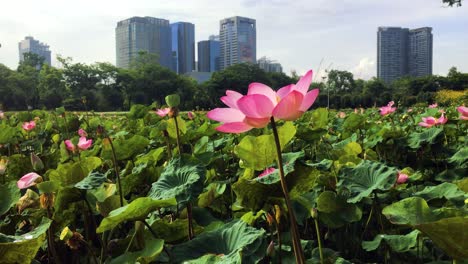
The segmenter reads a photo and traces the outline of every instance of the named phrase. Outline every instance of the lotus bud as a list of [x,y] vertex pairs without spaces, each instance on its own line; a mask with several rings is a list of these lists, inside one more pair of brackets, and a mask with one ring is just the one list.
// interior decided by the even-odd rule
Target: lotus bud
[[266,255],[270,257],[273,257],[275,252],[275,245],[273,241],[271,241],[267,248]]
[[310,212],[312,217],[312,218],[317,219],[318,215],[318,212],[316,208],[312,208]]
[[53,193],[42,193],[40,196],[40,204],[41,208],[46,209],[52,208],[54,204],[55,198],[55,194]]
[[62,231],[60,235],[60,240],[66,240],[64,241],[71,239],[73,236],[73,231],[70,230],[68,226],[66,227],[62,230]]
[[281,215],[282,215],[280,207],[278,205],[274,205],[275,209],[275,215],[276,221],[279,225],[281,221]]
[[269,213],[266,214],[267,221],[270,227],[271,226],[274,224],[274,220],[273,216]]
[[180,104],[180,96],[177,94],[173,94],[166,96],[165,99],[167,105],[172,108],[174,107],[178,107]]
[[44,165],[42,161],[35,153],[31,153],[30,158],[32,166],[35,171],[40,171],[40,170],[44,169]]

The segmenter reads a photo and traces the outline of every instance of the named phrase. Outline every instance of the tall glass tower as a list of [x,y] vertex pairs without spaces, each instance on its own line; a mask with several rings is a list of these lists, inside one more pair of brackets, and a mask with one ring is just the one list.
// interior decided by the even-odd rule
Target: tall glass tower
[[128,68],[133,60],[137,58],[139,51],[145,51],[149,53],[157,54],[159,59],[159,64],[167,68],[171,68],[171,28],[168,20],[151,17],[134,17],[117,22],[116,33],[116,63],[117,67]]
[[256,23],[255,19],[237,16],[220,20],[220,70],[224,69],[231,65],[238,63],[256,63]]
[[171,23],[172,37],[172,69],[179,74],[183,74],[189,72],[195,71],[195,28],[194,24],[186,22]]
[[49,50],[49,46],[37,40],[36,40],[31,36],[26,36],[25,39],[20,41],[18,45],[19,51],[19,60],[20,62],[24,60],[24,53],[33,53],[38,55],[43,58],[44,58],[44,63],[51,65],[51,51]]
[[198,42],[198,71],[203,72],[212,72],[219,71],[220,67],[220,47],[219,36],[213,36],[208,40]]

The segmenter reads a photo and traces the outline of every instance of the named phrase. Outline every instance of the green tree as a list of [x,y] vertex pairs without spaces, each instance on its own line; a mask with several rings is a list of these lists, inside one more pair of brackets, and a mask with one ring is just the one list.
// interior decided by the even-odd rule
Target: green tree
[[39,75],[38,91],[39,95],[39,103],[49,109],[52,109],[61,106],[64,99],[68,96],[62,70],[53,67],[46,64],[41,68]]

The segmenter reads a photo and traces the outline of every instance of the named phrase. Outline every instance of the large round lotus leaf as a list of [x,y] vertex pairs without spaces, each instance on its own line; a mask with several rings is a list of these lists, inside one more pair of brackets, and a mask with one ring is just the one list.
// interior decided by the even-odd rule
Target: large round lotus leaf
[[417,246],[418,240],[418,236],[420,232],[417,230],[415,230],[410,233],[406,235],[389,235],[379,234],[371,241],[362,241],[362,248],[368,251],[372,251],[377,249],[380,245],[382,241],[389,245],[393,251],[398,252],[405,252],[409,251]]
[[212,256],[215,255],[219,257],[214,258],[210,257],[209,259],[215,261],[214,263],[238,264],[243,263],[256,263],[265,255],[266,246],[265,231],[262,229],[258,229],[248,226],[244,221],[233,221],[215,230],[209,232],[203,233],[192,240],[182,244],[177,245],[173,248],[171,253],[175,263],[183,263],[187,261],[196,260],[208,254]]
[[456,184],[446,182],[436,186],[427,186],[421,191],[415,193],[412,195],[420,197],[428,201],[435,199],[444,198],[448,200],[452,203],[457,206],[464,206],[464,202],[466,198],[468,198],[464,191],[460,190]]
[[184,156],[181,158],[176,158],[170,161],[170,163],[166,166],[157,182],[153,183],[151,190],[149,192],[148,196],[157,199],[161,199],[176,198],[178,203],[184,203],[196,199],[203,190],[203,185],[206,173],[206,169],[196,161]]
[[351,193],[348,202],[352,203],[356,203],[369,196],[374,191],[379,190],[383,191],[388,190],[395,184],[397,177],[397,170],[382,163],[368,160],[364,160],[359,165],[354,168],[345,168],[340,171],[338,187],[348,189]]
[[426,222],[430,222],[436,220],[436,217],[431,210],[427,204],[425,200],[419,197],[410,197],[412,198],[407,198],[400,201],[387,206],[382,210],[382,214],[386,216],[388,220],[394,224],[407,225],[414,225]]
[[[283,168],[285,176],[294,171],[296,160],[304,156],[304,151],[299,151],[301,152],[285,153],[282,154],[283,164]],[[260,183],[267,184],[272,184],[276,183],[280,181],[280,173],[278,168],[275,168],[274,171],[267,175],[262,177],[258,177],[254,179]]]
[[[271,133],[268,135],[262,135],[257,137],[248,135],[248,136],[243,137],[239,144],[234,148],[235,152],[241,161],[241,166],[245,168],[251,168],[257,170],[262,170],[264,169],[275,161],[277,157],[276,147],[274,137]],[[286,122],[284,125],[278,128],[278,132],[281,148],[282,150],[286,145],[294,136],[296,132],[296,129],[292,122]]]
[[11,127],[7,125],[0,125],[0,144],[16,143],[16,138],[15,136],[17,132],[19,132],[15,127]]
[[449,162],[455,164],[459,167],[466,167],[468,164],[468,147],[463,147],[457,152],[449,159]]
[[[171,119],[167,120],[167,128],[166,128],[169,135],[169,137],[176,139],[177,137],[177,132],[176,128],[175,121],[173,118],[169,118]],[[179,130],[179,135],[188,133],[187,132],[187,129],[185,121],[179,116],[177,118],[177,123]]]
[[408,142],[408,146],[412,148],[418,148],[422,145],[427,144],[433,144],[437,139],[440,134],[441,136],[441,132],[443,132],[443,128],[432,127],[432,128],[425,129],[423,132],[417,133],[419,132],[414,132],[409,135]]
[[[112,145],[115,150],[116,160],[124,160],[129,159],[137,155],[142,153],[148,145],[150,141],[147,138],[140,135],[135,135],[127,139],[121,137],[117,138],[112,141]],[[101,155],[102,159],[111,160],[112,158],[112,149],[110,144],[107,140],[103,140]]]
[[0,233],[0,249],[1,263],[31,263],[40,247],[45,240],[46,236],[46,232],[52,222],[51,220],[43,217],[41,223],[32,231],[27,233],[20,236],[13,236],[5,235]]
[[145,246],[142,250],[133,252],[128,252],[110,261],[110,264],[130,264],[139,263],[143,264],[150,263],[156,259],[162,251],[164,246],[164,240],[160,239],[151,239],[149,240],[145,240]]
[[102,165],[102,160],[97,157],[88,157],[78,162],[71,162],[63,164],[58,165],[57,169],[48,171],[49,175],[50,181],[54,182],[60,186],[63,187],[76,184],[82,180],[92,171]]
[[[172,243],[186,239],[187,239],[188,235],[188,218],[183,219],[179,219],[173,220],[163,219],[159,219],[152,223],[151,226],[158,238],[160,238],[169,243]],[[198,225],[194,225],[195,234],[202,233],[202,228]]]
[[99,226],[96,231],[100,233],[113,228],[122,222],[127,221],[144,220],[148,214],[154,211],[159,208],[177,205],[175,198],[164,200],[156,200],[152,198],[148,197],[141,197],[136,199],[129,204],[114,210],[110,212],[108,216],[102,220]]
[[346,198],[342,196],[338,195],[334,192],[330,191],[323,191],[317,199],[317,210],[320,212],[319,217],[320,221],[327,225],[328,227],[333,228],[337,228],[342,226],[347,223],[359,221],[362,217],[362,213],[361,209],[354,204],[347,203]]
[[18,200],[20,199],[21,195],[20,196],[20,191],[17,187],[16,182],[8,182],[8,183],[1,185],[0,186],[0,196],[1,194],[0,203],[0,216],[9,211],[10,208],[15,205]]
[[100,187],[103,183],[107,181],[107,173],[105,174],[98,172],[91,172],[84,179],[77,183],[75,185],[76,188],[86,190],[96,189]]

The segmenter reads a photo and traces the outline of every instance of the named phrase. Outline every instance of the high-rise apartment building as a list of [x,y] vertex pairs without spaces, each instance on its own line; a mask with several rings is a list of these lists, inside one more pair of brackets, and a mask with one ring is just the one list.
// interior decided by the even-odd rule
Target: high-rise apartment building
[[220,23],[220,70],[224,69],[231,65],[238,63],[256,63],[256,20],[244,17],[236,16],[221,20]]
[[198,72],[214,72],[220,70],[220,47],[219,36],[210,36],[209,40],[206,40],[198,42]]
[[377,34],[377,77],[388,83],[405,76],[420,77],[432,74],[432,28],[427,27],[416,29],[412,29],[396,27],[379,27]]
[[128,68],[133,60],[138,57],[138,52],[143,51],[158,55],[159,64],[170,69],[172,65],[171,46],[171,28],[168,20],[151,17],[133,17],[119,22],[118,21],[116,29],[116,63],[117,67]]
[[194,71],[195,69],[195,28],[194,24],[186,22],[171,23],[172,35],[172,68],[176,73],[181,74]]
[[31,36],[26,36],[25,39],[20,41],[18,45],[19,51],[19,60],[20,62],[24,60],[24,53],[33,53],[38,55],[43,58],[44,58],[44,63],[51,65],[51,51],[49,50],[49,46],[37,40],[36,40]]
[[260,69],[262,69],[266,72],[275,72],[280,73],[282,72],[282,68],[281,64],[277,62],[266,57],[260,57],[262,58],[258,59],[257,63]]

